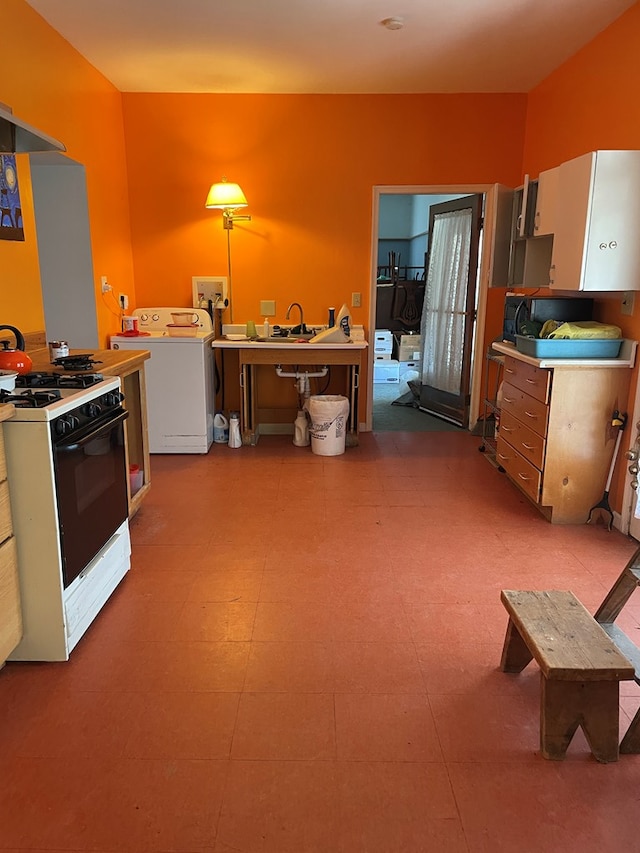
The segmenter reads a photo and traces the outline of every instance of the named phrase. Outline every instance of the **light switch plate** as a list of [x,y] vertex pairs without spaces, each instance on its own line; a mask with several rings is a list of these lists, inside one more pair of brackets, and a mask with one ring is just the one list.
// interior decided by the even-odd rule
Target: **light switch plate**
[[276,315],[276,304],[275,300],[260,300],[260,315],[264,317],[272,317]]
[[352,296],[351,305],[353,307],[361,307],[361,293],[359,292],[352,292]]

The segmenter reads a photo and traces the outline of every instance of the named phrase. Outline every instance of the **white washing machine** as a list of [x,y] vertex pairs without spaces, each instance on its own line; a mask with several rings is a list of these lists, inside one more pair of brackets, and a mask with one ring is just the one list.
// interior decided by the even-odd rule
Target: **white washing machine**
[[[150,453],[207,453],[212,443],[215,398],[214,379],[214,354],[211,344],[215,336],[211,318],[206,310],[180,307],[150,307],[136,309],[131,316],[138,317],[138,335],[120,334],[111,337],[110,345],[112,349],[131,350],[148,350],[152,355],[145,363],[146,390],[149,440]],[[169,326],[173,324],[172,313],[192,311],[198,329],[193,337],[174,337],[169,335]]]

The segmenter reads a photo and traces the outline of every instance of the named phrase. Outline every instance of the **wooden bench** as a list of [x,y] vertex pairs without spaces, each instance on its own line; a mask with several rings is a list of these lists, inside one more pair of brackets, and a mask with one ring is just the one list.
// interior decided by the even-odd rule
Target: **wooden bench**
[[534,657],[541,670],[541,702],[540,743],[542,755],[547,759],[563,760],[569,744],[578,727],[582,727],[595,758],[604,763],[618,760],[619,744],[619,681],[635,679],[635,669],[604,629],[570,591],[522,591],[502,590],[501,599],[510,616],[501,661],[501,670],[512,673],[521,672]]

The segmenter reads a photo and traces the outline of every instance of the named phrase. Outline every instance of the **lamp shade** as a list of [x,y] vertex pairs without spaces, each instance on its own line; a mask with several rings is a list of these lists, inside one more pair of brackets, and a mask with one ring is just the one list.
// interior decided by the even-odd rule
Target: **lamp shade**
[[205,204],[205,208],[218,209],[223,209],[228,208],[235,209],[248,206],[247,200],[240,186],[236,183],[230,183],[224,180],[222,182],[213,184],[210,189]]

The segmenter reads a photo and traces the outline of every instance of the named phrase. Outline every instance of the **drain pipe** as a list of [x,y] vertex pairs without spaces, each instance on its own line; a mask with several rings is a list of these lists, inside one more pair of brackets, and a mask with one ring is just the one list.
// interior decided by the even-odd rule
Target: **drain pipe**
[[297,380],[308,378],[322,378],[326,376],[329,368],[325,366],[318,372],[283,372],[281,365],[276,365],[276,374],[282,378],[294,378]]
[[283,378],[294,378],[296,381],[297,392],[306,404],[310,395],[310,389],[309,378],[322,378],[326,376],[328,372],[328,367],[324,366],[320,371],[314,372],[284,372],[280,364],[275,366],[277,376]]

